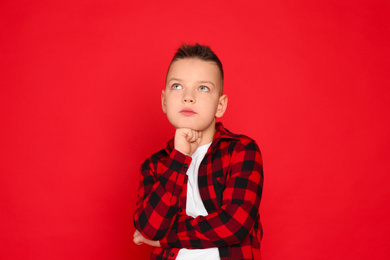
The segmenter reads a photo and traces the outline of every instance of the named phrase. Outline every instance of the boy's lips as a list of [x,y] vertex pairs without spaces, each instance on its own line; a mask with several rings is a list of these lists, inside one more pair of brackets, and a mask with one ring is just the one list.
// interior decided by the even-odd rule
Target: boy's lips
[[183,109],[179,112],[183,115],[186,116],[190,116],[196,114],[196,112],[195,112],[191,109]]

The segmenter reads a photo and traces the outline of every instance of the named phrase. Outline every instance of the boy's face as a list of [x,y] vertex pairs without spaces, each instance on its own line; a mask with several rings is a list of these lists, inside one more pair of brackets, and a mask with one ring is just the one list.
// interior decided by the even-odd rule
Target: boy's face
[[227,104],[227,95],[221,95],[222,89],[222,81],[218,66],[213,62],[205,61],[195,58],[187,58],[177,60],[171,63],[166,80],[166,88],[162,92],[162,106],[164,113],[166,113],[169,121],[176,129],[181,128],[189,128],[198,131],[206,132],[211,131],[215,131],[215,118],[219,118],[224,114]]

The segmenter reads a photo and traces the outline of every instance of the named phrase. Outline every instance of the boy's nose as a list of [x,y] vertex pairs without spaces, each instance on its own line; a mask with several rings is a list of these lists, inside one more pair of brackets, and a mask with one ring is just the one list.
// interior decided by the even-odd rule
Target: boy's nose
[[188,97],[184,97],[183,100],[184,103],[194,103],[195,102],[194,98],[190,97],[186,96]]
[[193,93],[190,91],[186,91],[186,93],[184,93],[182,100],[185,103],[195,103],[194,93]]

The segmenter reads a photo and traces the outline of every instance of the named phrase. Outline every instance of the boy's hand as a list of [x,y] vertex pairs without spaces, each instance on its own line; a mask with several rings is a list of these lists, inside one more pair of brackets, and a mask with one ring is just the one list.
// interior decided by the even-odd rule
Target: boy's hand
[[175,149],[186,155],[191,156],[195,151],[198,147],[201,141],[202,137],[202,132],[201,132],[187,128],[178,128],[176,131],[174,141],[174,145]]
[[157,240],[158,241],[146,239],[138,230],[136,230],[133,236],[133,241],[136,245],[140,245],[145,244],[155,247],[161,247],[160,242]]

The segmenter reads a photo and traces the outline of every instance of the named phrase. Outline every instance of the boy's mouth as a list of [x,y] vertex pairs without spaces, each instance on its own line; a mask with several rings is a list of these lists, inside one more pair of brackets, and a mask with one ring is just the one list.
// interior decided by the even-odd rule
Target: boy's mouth
[[189,109],[184,109],[180,111],[181,114],[185,116],[190,116],[196,114],[193,110]]

